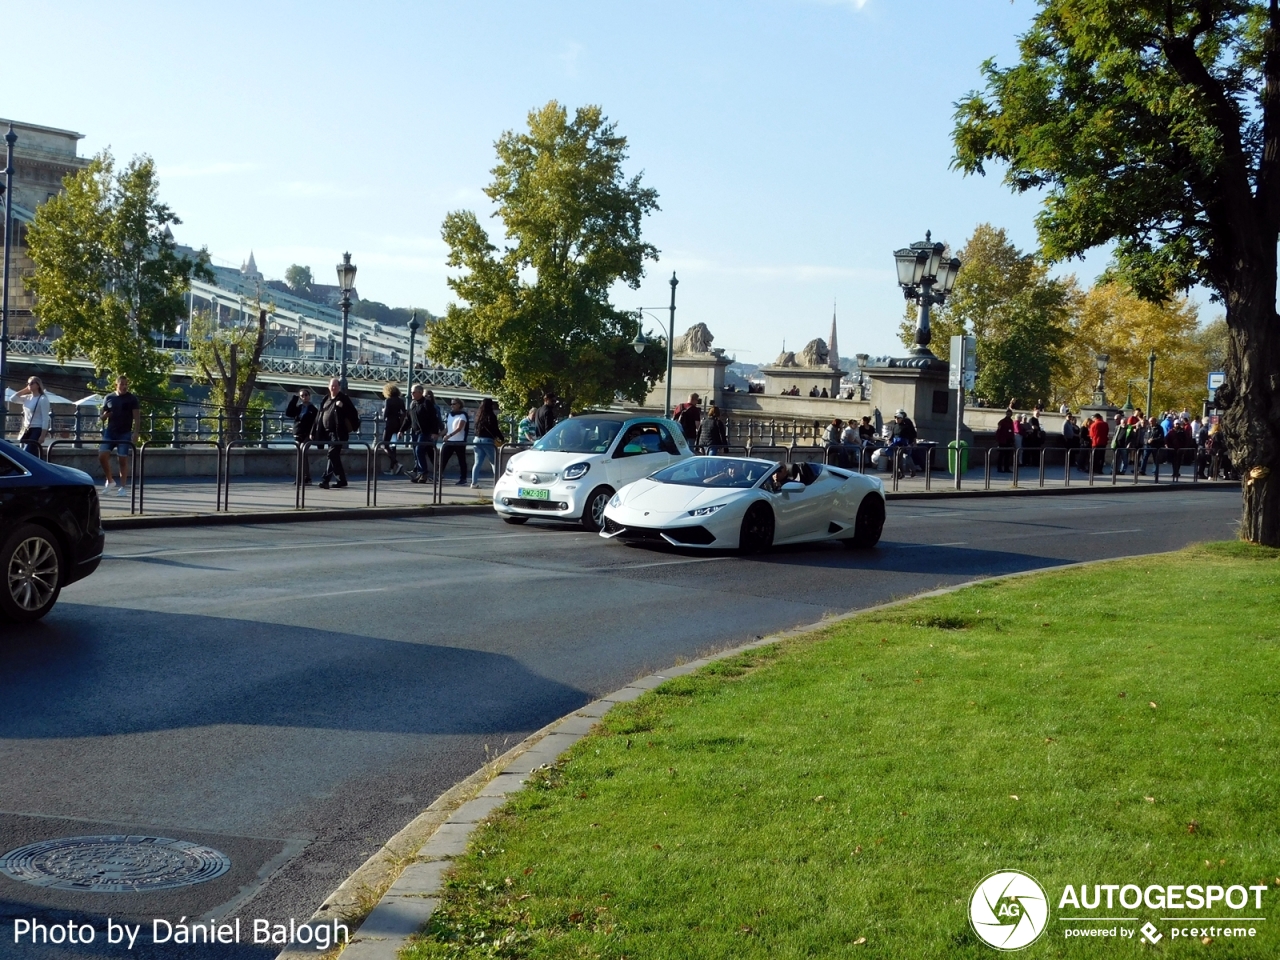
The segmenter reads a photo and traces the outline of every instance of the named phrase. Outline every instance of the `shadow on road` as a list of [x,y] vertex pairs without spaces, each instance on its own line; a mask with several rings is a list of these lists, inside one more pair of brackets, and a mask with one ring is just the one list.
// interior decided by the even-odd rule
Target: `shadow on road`
[[586,692],[535,674],[510,656],[454,647],[402,642],[272,623],[67,604],[44,622],[6,629],[0,695],[7,707],[0,714],[0,737],[21,739],[100,736],[221,724],[259,725],[410,734],[482,734],[534,729],[592,699]]

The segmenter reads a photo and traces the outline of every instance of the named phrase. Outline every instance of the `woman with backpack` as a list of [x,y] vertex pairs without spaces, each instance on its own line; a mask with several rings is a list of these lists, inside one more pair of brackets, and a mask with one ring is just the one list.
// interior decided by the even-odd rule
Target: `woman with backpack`
[[725,423],[717,406],[713,402],[709,407],[699,426],[697,438],[697,446],[705,455],[716,456],[721,455],[726,452],[727,445],[727,434]]

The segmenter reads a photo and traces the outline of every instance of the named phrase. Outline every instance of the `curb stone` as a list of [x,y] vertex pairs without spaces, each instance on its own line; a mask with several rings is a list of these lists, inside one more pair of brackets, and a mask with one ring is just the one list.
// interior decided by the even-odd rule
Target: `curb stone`
[[334,510],[328,509],[202,514],[193,514],[111,517],[102,519],[102,527],[107,530],[116,530],[257,524],[272,524],[325,521],[463,515],[485,509],[493,510],[490,504],[455,504],[443,505],[360,507]]
[[[464,515],[492,510],[491,503],[471,504],[371,507],[357,507],[335,510],[325,509],[203,514],[189,514],[111,517],[101,520],[105,530],[121,530],[253,524],[265,524]],[[916,500],[1050,496],[1200,489],[1240,489],[1239,481],[1208,481],[1201,483],[1147,485],[1109,484],[1046,487],[1030,486],[992,490],[951,490],[886,492],[886,500]]]
[[[616,704],[633,701],[668,680],[694,672],[717,661],[831,627],[854,618],[921,600],[943,596],[985,583],[1136,559],[1154,554],[1137,554],[1061,565],[975,579],[821,619],[704,656],[643,677],[549,724],[449,791],[369,861],[367,867],[437,806],[448,807],[464,795],[472,797],[445,817],[365,920],[351,935],[351,942],[341,953],[342,960],[397,960],[399,953],[435,913],[453,859],[464,854],[472,833],[489,816],[525,785],[525,776],[551,764],[592,730],[598,720]],[[290,944],[275,960],[295,960],[316,956],[314,949],[302,944]],[[332,919],[323,915],[338,895],[360,874],[357,870],[306,923],[329,923]],[[452,795],[451,803],[440,803]]]

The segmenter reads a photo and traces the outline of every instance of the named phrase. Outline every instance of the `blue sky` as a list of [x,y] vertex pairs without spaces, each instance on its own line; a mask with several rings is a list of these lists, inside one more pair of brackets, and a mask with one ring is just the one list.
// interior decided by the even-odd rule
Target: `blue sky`
[[[570,107],[597,102],[630,141],[629,169],[659,191],[661,210],[647,221],[646,236],[662,251],[639,292],[621,288],[615,302],[627,308],[667,304],[671,271],[679,274],[677,328],[707,322],[719,345],[754,363],[828,333],[833,300],[838,300],[841,354],[899,352],[895,332],[903,308],[890,253],[925,234],[959,245],[980,221],[1005,226],[1019,246],[1033,247],[1036,198],[1010,195],[997,175],[970,179],[950,170],[953,103],[980,82],[978,67],[988,56],[1008,65],[1036,6],[1029,0],[971,0],[945,5],[883,0],[685,0],[681,2],[365,2],[75,3],[47,0],[6,10],[6,50],[17,82],[6,81],[0,114],[81,132],[84,155],[110,146],[119,159],[146,152],[158,162],[162,196],[183,217],[179,241],[209,248],[217,262],[240,264],[251,248],[267,276],[280,276],[291,262],[307,264],[326,283],[345,249],[354,256],[362,296],[442,312],[450,298],[440,224],[449,209],[490,210],[483,194],[500,132],[522,126],[529,110],[554,98]],[[1070,268],[1089,280],[1105,265],[1098,256]]]

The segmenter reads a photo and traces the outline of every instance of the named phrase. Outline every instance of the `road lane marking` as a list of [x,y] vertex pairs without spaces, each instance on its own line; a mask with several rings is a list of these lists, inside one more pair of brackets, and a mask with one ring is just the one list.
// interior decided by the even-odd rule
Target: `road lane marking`
[[1127,533],[1142,532],[1142,528],[1130,528],[1128,529],[1092,531],[1088,531],[1088,535],[1094,536],[1103,535],[1110,535]]

